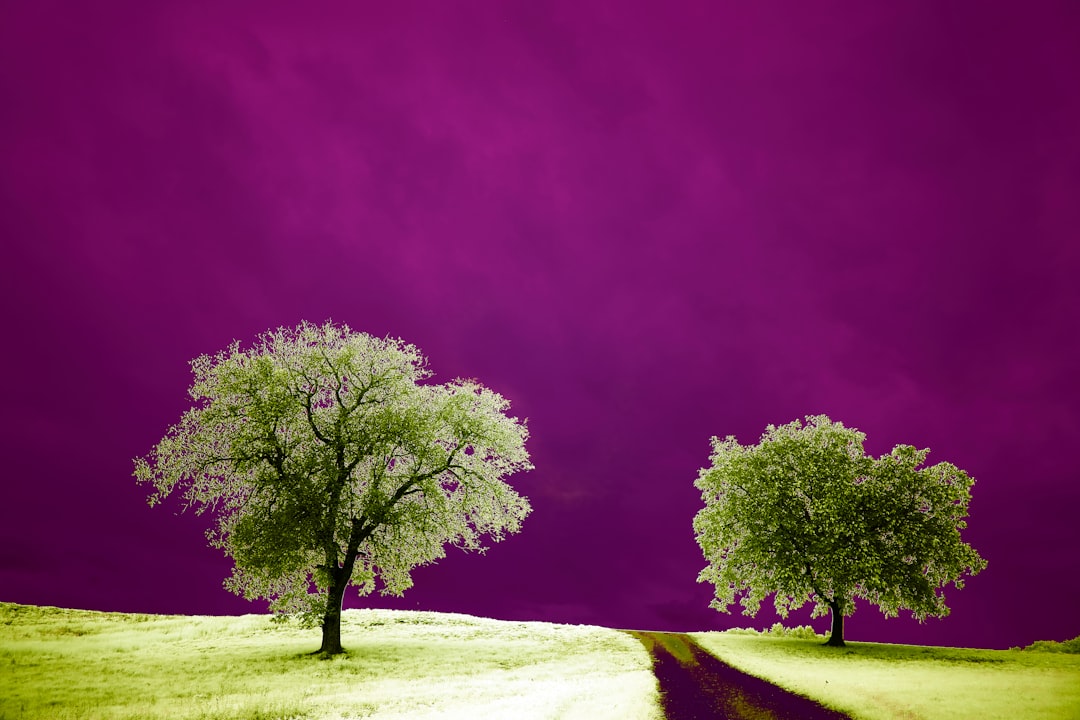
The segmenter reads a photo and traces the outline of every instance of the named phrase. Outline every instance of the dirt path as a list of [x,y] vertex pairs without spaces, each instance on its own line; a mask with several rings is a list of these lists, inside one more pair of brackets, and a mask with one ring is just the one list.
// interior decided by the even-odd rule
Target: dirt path
[[847,715],[825,708],[816,702],[744,673],[720,661],[699,646],[687,634],[671,633],[626,631],[643,643],[653,657],[654,671],[659,681],[663,705],[667,720],[787,720],[850,720]]

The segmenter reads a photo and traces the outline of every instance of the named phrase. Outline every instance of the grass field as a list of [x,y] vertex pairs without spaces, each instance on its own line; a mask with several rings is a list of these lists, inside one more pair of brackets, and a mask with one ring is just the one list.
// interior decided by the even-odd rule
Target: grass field
[[212,617],[160,616],[101,613],[0,603],[0,719],[144,719],[269,720],[365,718],[579,718],[591,720],[657,720],[662,717],[657,687],[646,651],[636,640],[618,631],[595,627],[497,621],[461,615],[373,610],[345,611],[341,637],[348,653],[326,661],[306,654],[318,649],[320,631],[270,623],[269,616]]
[[982,650],[850,642],[846,648],[825,648],[816,640],[711,632],[690,634],[705,648],[728,664],[863,720],[954,720],[958,719],[987,720],[1028,718],[1042,720],[1077,720],[1080,716],[1080,655],[1013,650]]
[[[453,614],[355,609],[344,614],[342,636],[348,654],[325,661],[309,654],[319,647],[319,631],[272,623],[268,616],[204,617],[103,613],[0,603],[0,720],[150,719],[280,720],[366,718],[417,718],[661,720],[658,690],[644,646],[627,634],[608,628],[500,621]],[[845,649],[823,648],[820,640],[711,632],[691,634],[700,644],[729,664],[864,720],[1033,718],[1059,720],[1080,718],[1080,654],[960,649],[851,642]]]

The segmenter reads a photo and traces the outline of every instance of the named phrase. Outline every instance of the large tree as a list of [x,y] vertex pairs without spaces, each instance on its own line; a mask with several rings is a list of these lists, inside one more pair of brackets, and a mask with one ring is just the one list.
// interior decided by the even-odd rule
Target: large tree
[[975,575],[987,564],[959,535],[965,527],[973,478],[949,462],[923,467],[928,451],[901,444],[878,459],[863,454],[864,434],[820,415],[778,427],[769,424],[758,445],[741,446],[733,436],[712,439],[711,467],[701,470],[696,483],[706,506],[693,519],[696,538],[708,563],[697,579],[715,585],[714,608],[723,612],[739,598],[745,614],[754,615],[767,595],[774,592],[774,607],[782,617],[808,602],[814,603],[814,617],[831,611],[832,627],[827,645],[843,646],[843,618],[854,611],[854,598],[859,597],[877,605],[887,617],[894,617],[905,607],[918,619],[949,614],[941,590],[948,582],[963,588],[963,575]]
[[496,540],[519,529],[531,506],[503,478],[532,467],[525,449],[526,423],[505,414],[509,404],[503,397],[470,379],[423,385],[430,373],[418,348],[396,339],[380,339],[329,323],[319,326],[303,322],[298,328],[264,332],[248,350],[234,342],[226,351],[192,360],[194,404],[146,457],[135,459],[135,478],[153,485],[151,506],[178,489],[199,514],[210,509],[217,518],[208,540],[233,558],[236,566],[224,586],[247,599],[266,598],[276,614],[295,614],[322,627],[321,653],[339,654],[341,609],[346,586],[354,584],[362,596],[375,590],[377,579],[383,593],[399,594],[412,585],[411,569],[444,557],[446,544],[482,551],[484,537]]

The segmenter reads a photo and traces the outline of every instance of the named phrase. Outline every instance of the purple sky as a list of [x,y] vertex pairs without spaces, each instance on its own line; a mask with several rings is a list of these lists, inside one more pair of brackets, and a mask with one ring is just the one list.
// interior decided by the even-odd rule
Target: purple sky
[[40,2],[5,3],[0,12],[0,289],[6,320],[0,511],[0,600],[99,609],[203,614],[263,611],[220,588],[231,562],[205,544],[206,518],[178,514],[178,502],[150,510],[132,476],[132,457],[145,454],[188,405],[189,359],[274,327],[332,319],[373,334],[399,336],[423,349],[439,381],[472,376],[511,399],[513,414],[529,419],[534,470],[511,481],[534,505],[522,531],[481,556],[459,553],[415,573],[416,586],[400,600],[347,596],[347,607],[395,607],[648,629],[719,629],[755,621],[712,611],[690,522],[702,504],[693,483],[714,434],[755,442],[766,426],[821,412],[867,433],[870,453],[910,442],[976,477],[967,539],[989,560],[988,569],[947,598],[954,614],[922,625],[863,605],[847,624],[848,639],[1000,647],[1080,635],[1078,416],[1080,329],[1080,6],[1073,2],[975,3],[669,3],[364,3],[272,10],[269,4]]

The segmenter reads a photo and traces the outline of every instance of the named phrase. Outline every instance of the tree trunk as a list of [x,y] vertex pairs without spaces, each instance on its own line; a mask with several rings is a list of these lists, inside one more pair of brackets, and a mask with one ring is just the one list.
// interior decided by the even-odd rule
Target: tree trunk
[[344,593],[348,578],[341,579],[335,578],[328,590],[327,607],[322,623],[322,644],[319,650],[320,654],[331,655],[344,653],[341,643],[340,635],[342,606]]
[[344,653],[340,638],[341,618],[344,593],[352,577],[359,544],[369,536],[377,525],[373,524],[365,526],[361,519],[353,519],[351,532],[343,563],[339,566],[337,562],[337,546],[331,541],[327,551],[327,566],[330,570],[330,583],[327,593],[327,605],[322,624],[323,634],[320,654],[331,655]]
[[841,602],[834,600],[828,603],[831,610],[832,623],[830,636],[825,644],[827,646],[840,647],[844,647],[845,643],[843,637],[843,615]]

